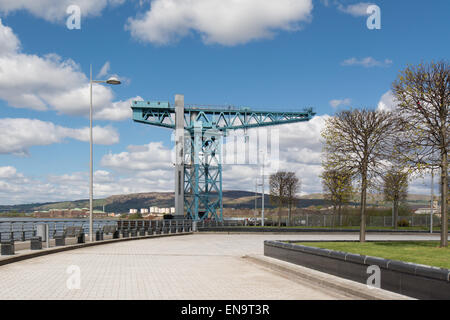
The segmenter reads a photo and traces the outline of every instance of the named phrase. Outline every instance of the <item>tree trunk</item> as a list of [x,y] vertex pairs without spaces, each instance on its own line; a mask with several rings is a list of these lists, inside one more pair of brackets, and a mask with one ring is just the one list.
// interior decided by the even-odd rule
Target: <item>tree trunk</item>
[[367,182],[367,171],[366,171],[362,173],[361,200],[361,207],[360,211],[361,215],[360,228],[360,243],[365,242],[366,224],[366,219],[365,215],[366,203]]
[[291,226],[291,206],[289,203],[288,212],[288,226]]
[[341,221],[341,204],[339,204],[338,211],[338,216],[339,226],[342,226]]
[[447,210],[448,204],[447,205],[448,189],[448,182],[447,184],[448,176],[448,156],[444,147],[441,150],[441,180],[440,178],[441,184],[441,236],[440,247],[448,247],[448,214]]
[[278,209],[278,227],[281,227],[281,204],[279,204]]
[[394,205],[393,203],[394,207],[394,229],[397,230],[398,228],[398,200],[394,200]]

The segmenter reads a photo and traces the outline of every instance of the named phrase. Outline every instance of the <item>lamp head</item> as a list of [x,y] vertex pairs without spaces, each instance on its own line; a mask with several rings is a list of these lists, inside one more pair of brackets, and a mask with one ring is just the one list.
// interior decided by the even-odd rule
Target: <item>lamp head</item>
[[111,77],[106,81],[107,84],[114,85],[118,85],[122,83],[115,77]]

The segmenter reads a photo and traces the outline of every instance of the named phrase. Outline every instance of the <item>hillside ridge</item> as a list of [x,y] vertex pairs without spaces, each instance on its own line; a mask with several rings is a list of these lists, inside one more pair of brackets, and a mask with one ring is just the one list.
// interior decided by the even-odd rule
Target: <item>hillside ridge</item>
[[[105,205],[105,211],[110,212],[123,213],[128,212],[130,208],[147,208],[152,206],[161,207],[173,207],[174,195],[172,192],[146,192],[121,195],[114,195],[101,199],[94,199],[93,204],[95,210],[102,210]],[[80,199],[80,200],[57,202],[49,202],[25,204],[13,205],[0,205],[0,212],[10,211],[25,212],[29,212],[54,209],[64,209],[85,208],[89,206],[89,199]],[[255,204],[255,193],[250,191],[232,190],[227,191],[223,191],[223,202],[224,208],[254,208]],[[297,203],[297,208],[305,208],[311,206],[329,206],[329,203],[323,199],[323,194],[317,193],[300,196]],[[417,206],[429,203],[429,196],[410,194],[408,201],[409,205]],[[381,195],[374,195],[369,203],[376,203],[383,204]],[[265,205],[268,209],[271,207],[269,194],[265,194]],[[261,194],[258,193],[257,206],[261,208]],[[355,197],[355,204],[357,198]]]

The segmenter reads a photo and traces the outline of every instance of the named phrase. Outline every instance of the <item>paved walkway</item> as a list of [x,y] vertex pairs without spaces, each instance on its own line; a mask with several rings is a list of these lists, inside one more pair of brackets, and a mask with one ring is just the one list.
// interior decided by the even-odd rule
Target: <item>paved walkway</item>
[[[85,248],[44,256],[6,265],[0,267],[0,299],[200,299],[348,299],[345,295],[326,291],[322,288],[299,284],[242,258],[246,254],[263,255],[263,241],[273,239],[331,240],[336,239],[358,239],[356,234],[315,235],[233,234],[195,234],[183,236],[130,241]],[[368,235],[368,239],[437,239],[439,236],[421,235]],[[69,266],[78,266],[80,271],[80,289],[68,289],[67,282],[74,277],[66,272]]]

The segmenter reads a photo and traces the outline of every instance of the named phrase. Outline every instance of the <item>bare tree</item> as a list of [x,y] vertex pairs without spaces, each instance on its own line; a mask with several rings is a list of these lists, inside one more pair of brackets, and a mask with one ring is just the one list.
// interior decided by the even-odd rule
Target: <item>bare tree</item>
[[403,170],[395,168],[391,168],[390,170],[385,173],[382,177],[383,183],[383,189],[384,197],[385,201],[389,201],[393,203],[394,217],[393,223],[396,230],[398,227],[398,211],[399,203],[406,200],[408,195],[408,173]]
[[325,170],[321,176],[322,180],[323,189],[324,195],[324,199],[330,201],[333,206],[333,212],[335,215],[337,210],[338,214],[338,221],[341,226],[341,219],[342,205],[348,203],[351,198],[353,194],[352,177],[351,173],[343,171],[339,171],[331,169],[326,169],[326,161],[324,164]]
[[270,191],[270,202],[278,207],[278,226],[281,226],[281,212],[283,205],[286,201],[286,193],[288,176],[287,172],[280,171],[270,175],[269,179]]
[[404,157],[406,162],[416,169],[421,171],[439,167],[441,174],[440,179],[441,201],[441,247],[448,247],[448,155],[450,140],[449,118],[450,94],[450,64],[446,61],[441,61],[415,66],[408,66],[405,70],[401,71],[397,79],[393,84],[392,88],[397,104],[397,109],[399,113],[407,123],[402,140],[403,144],[400,152]]
[[342,111],[327,120],[322,135],[325,140],[325,151],[327,155],[326,164],[327,167],[340,171],[348,172],[359,178],[361,194],[360,223],[360,242],[365,242],[366,224],[366,219],[365,215],[367,190],[373,177],[380,174],[383,167],[384,161],[388,158],[386,146],[391,142],[398,129],[398,124],[391,112],[364,109],[362,110],[356,110]]
[[295,203],[297,199],[296,194],[300,191],[301,183],[299,179],[296,175],[295,172],[287,172],[286,179],[286,186],[285,190],[286,194],[286,200],[288,207],[288,226],[292,225],[292,207]]

